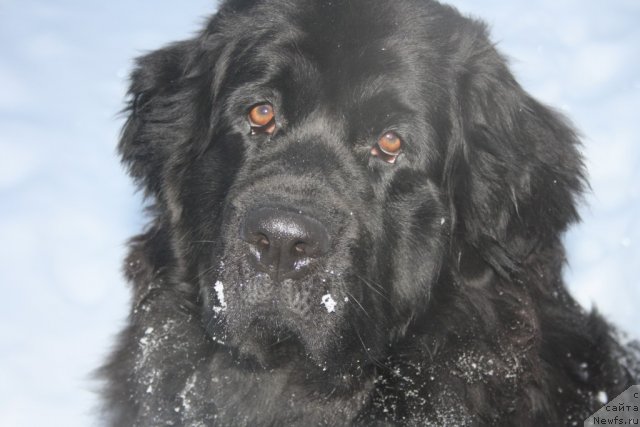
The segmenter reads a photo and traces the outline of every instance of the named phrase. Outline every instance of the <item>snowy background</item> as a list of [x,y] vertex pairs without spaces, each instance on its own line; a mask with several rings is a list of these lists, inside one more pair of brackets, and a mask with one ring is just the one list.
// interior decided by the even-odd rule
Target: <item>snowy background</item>
[[[95,426],[95,398],[89,372],[99,364],[124,320],[129,295],[119,271],[126,238],[142,228],[141,203],[113,152],[122,120],[117,113],[121,109],[132,58],[146,51],[192,34],[215,7],[214,0],[166,1],[151,0],[92,2],[77,0],[0,0],[0,426]],[[489,22],[498,45],[512,60],[513,69],[524,87],[543,101],[564,110],[582,132],[593,191],[582,210],[584,222],[567,234],[570,264],[566,276],[576,298],[589,308],[595,300],[600,310],[635,337],[640,337],[640,270],[640,0],[545,0],[539,1],[457,0],[449,2]]]

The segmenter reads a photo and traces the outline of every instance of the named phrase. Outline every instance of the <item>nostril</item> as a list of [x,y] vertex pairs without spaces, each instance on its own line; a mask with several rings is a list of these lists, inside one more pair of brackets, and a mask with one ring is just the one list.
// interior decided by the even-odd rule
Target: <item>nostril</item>
[[298,256],[302,256],[306,255],[307,251],[307,247],[306,243],[302,242],[299,242],[293,245],[293,253]]
[[257,240],[256,240],[255,244],[257,248],[263,251],[268,249],[270,245],[270,242],[268,238],[263,234],[259,233],[257,236]]

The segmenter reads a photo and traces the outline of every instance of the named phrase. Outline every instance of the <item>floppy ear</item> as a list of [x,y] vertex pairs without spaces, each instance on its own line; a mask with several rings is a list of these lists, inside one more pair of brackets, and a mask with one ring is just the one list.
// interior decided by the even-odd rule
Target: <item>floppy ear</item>
[[579,141],[571,126],[557,113],[537,102],[520,87],[508,69],[505,61],[488,42],[481,42],[483,46],[472,48],[457,79],[457,92],[454,96],[454,125],[445,167],[444,180],[448,187],[453,219],[452,231],[454,256],[458,260],[460,271],[478,272],[479,266],[488,264],[501,275],[509,275],[536,248],[556,245],[560,234],[572,222],[577,220],[576,202],[585,184],[582,160],[578,150]]
[[[118,147],[123,162],[138,185],[158,203],[166,204],[173,217],[179,215],[180,207],[176,200],[175,189],[186,169],[187,160],[195,157],[188,152],[196,150],[200,152],[210,138],[211,131],[212,97],[211,88],[219,45],[216,37],[204,34],[194,39],[173,44],[139,58],[132,76],[129,90],[130,102],[125,111],[128,115]],[[170,187],[165,184],[170,181],[174,184]]]
[[165,163],[164,154],[166,150],[165,146],[174,138],[168,134],[175,134],[174,126],[184,112],[172,105],[173,98],[179,92],[178,88],[186,73],[187,57],[189,53],[189,43],[178,43],[151,53],[137,59],[135,69],[132,74],[129,92],[130,100],[125,112],[128,116],[122,132],[118,148],[123,162],[138,185],[145,190],[146,195],[160,195],[162,169]]

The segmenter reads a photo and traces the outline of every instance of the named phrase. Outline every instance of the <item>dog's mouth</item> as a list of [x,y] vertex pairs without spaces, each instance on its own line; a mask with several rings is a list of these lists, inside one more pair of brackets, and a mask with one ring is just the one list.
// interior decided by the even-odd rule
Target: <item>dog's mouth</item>
[[352,333],[350,325],[360,309],[361,294],[354,290],[352,273],[338,266],[322,268],[302,278],[277,281],[264,272],[256,272],[235,248],[230,248],[218,263],[218,269],[203,266],[201,271],[210,271],[200,276],[200,285],[203,292],[204,320],[208,334],[218,342],[248,361],[252,360],[260,366],[272,368],[293,362],[312,368],[336,365],[336,355],[348,353],[349,338]]
[[[302,375],[301,382],[311,378],[341,387],[360,380],[362,371],[372,368],[373,361],[378,360],[384,352],[384,345],[379,336],[379,328],[366,326],[376,312],[367,306],[362,293],[355,286],[356,280],[351,272],[339,269],[324,271],[303,281],[287,280],[277,284],[264,273],[245,274],[248,270],[243,262],[232,262],[227,258],[216,273],[201,282],[202,287],[209,289],[205,318],[209,335],[254,371],[281,369],[290,370],[292,366]],[[211,285],[212,279],[217,285]]]
[[260,321],[254,321],[248,328],[237,344],[239,353],[246,358],[252,359],[265,368],[274,369],[291,363],[297,361],[309,360],[309,355],[304,343],[299,333],[292,329],[284,326],[275,328],[273,325],[265,325]]
[[237,350],[245,359],[252,359],[264,367],[273,368],[294,362],[322,366],[333,351],[338,351],[343,344],[342,331],[347,303],[344,298],[340,299],[337,292],[330,293],[314,292],[310,295],[299,290],[297,284],[291,284],[289,288],[283,283],[279,289],[265,289],[265,284],[260,282],[261,289],[256,289],[258,285],[250,281],[246,281],[240,286],[225,288],[223,295],[222,282],[217,282],[212,313],[213,320],[209,333],[215,336],[223,336],[222,343]]

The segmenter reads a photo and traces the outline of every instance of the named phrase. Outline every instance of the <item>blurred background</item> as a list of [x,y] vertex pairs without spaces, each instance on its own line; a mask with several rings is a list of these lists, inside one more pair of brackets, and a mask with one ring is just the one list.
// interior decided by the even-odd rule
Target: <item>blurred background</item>
[[[214,0],[151,0],[95,2],[76,0],[0,0],[0,426],[96,426],[96,384],[89,373],[100,364],[124,321],[128,306],[128,290],[120,272],[126,239],[144,227],[142,201],[122,169],[115,154],[128,75],[134,57],[169,42],[191,36],[217,6]],[[601,312],[636,339],[640,337],[640,2],[636,0],[583,0],[495,1],[449,0],[463,12],[486,19],[499,48],[510,57],[515,75],[528,91],[567,114],[582,133],[592,189],[581,209],[583,221],[566,235],[569,263],[565,276],[574,295],[587,309],[595,303]]]

